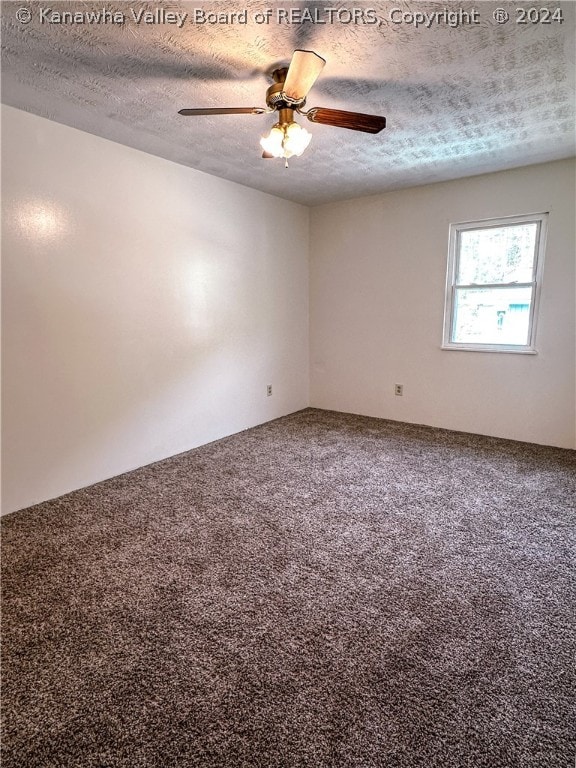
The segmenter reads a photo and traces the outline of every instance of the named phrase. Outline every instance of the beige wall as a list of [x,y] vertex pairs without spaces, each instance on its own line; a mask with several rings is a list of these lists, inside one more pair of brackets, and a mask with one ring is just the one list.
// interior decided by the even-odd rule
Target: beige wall
[[[8,107],[3,107],[3,296],[2,341],[3,363],[3,512],[8,512],[56,496],[299,409],[308,404],[308,209]],[[277,237],[278,231],[291,233],[284,245]],[[266,384],[273,384],[273,397],[266,397]]]
[[[575,383],[575,161],[562,161],[312,208],[311,217],[311,273],[310,277],[311,405],[319,407],[571,448],[576,448]],[[449,223],[550,210],[547,250],[545,260],[535,356],[441,350]],[[394,397],[393,383],[404,383],[404,397]]]
[[[16,510],[310,405],[560,446],[576,448],[574,161],[564,161],[313,208],[308,209],[4,106],[2,111],[3,209],[2,402],[3,512]],[[551,211],[536,356],[441,351],[448,223],[540,211]],[[404,383],[404,397],[393,396],[393,383]],[[310,315],[308,319],[308,250],[310,245]],[[277,231],[291,232],[287,243],[278,242]],[[274,396],[266,398],[266,384],[273,384]],[[308,331],[310,335],[310,380],[308,374]]]

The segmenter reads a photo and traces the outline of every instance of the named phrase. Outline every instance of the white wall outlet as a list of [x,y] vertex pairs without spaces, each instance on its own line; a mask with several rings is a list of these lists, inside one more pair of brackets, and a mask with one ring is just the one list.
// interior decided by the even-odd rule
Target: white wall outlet
[[272,385],[267,385],[266,392],[267,396],[272,396]]
[[394,387],[394,394],[397,396],[403,396],[403,384],[395,384]]

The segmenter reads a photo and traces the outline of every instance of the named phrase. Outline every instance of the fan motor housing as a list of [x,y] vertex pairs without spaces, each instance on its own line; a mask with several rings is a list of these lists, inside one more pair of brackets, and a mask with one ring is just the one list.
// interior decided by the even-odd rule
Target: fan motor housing
[[287,68],[275,69],[272,75],[275,81],[268,89],[266,93],[266,102],[268,107],[275,110],[279,110],[287,108],[293,109],[302,107],[305,103],[305,98],[296,103],[287,101],[283,92],[284,84],[287,72]]

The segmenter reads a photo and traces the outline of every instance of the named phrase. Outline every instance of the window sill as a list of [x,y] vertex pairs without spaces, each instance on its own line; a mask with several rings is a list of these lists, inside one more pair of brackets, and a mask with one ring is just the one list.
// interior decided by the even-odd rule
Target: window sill
[[456,344],[443,344],[440,349],[447,351],[487,352],[498,353],[507,353],[529,355],[537,355],[538,353],[536,349],[529,347],[518,347],[502,345],[478,345]]

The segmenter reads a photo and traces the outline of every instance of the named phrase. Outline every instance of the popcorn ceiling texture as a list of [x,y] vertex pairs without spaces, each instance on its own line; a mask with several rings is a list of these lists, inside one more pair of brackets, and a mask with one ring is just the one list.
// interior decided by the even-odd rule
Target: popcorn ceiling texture
[[[254,14],[269,9],[310,9],[326,20],[325,6],[347,8],[346,4],[233,0],[229,2],[99,3],[87,2],[26,3],[34,15],[29,25],[17,22],[15,12],[23,3],[2,3],[2,98],[10,105],[231,180],[308,205],[568,157],[574,154],[574,69],[575,3],[558,1],[565,23],[517,24],[515,7],[535,3],[460,2],[458,9],[479,11],[479,25],[454,28],[435,23],[429,28],[390,23],[391,8],[429,13],[451,7],[450,3],[408,2],[351,3],[350,7],[375,7],[383,24],[319,23],[253,23]],[[183,118],[176,113],[181,107],[264,106],[269,70],[288,61],[295,47],[313,48],[329,62],[307,100],[309,105],[386,115],[389,126],[377,137],[302,121],[313,134],[312,143],[302,158],[293,159],[287,172],[280,161],[262,161],[258,140],[274,123],[273,115]],[[135,24],[130,10],[190,12],[197,7],[220,12],[247,11],[249,23],[186,24],[181,28],[167,24]],[[58,11],[120,9],[128,16],[126,24],[41,24],[39,10],[48,7]],[[491,14],[500,5],[513,15],[508,23],[497,25]]]
[[568,768],[576,752],[574,656],[576,649],[575,519],[576,461],[571,451],[311,409],[306,410],[3,518],[3,614],[2,767],[10,768]]

